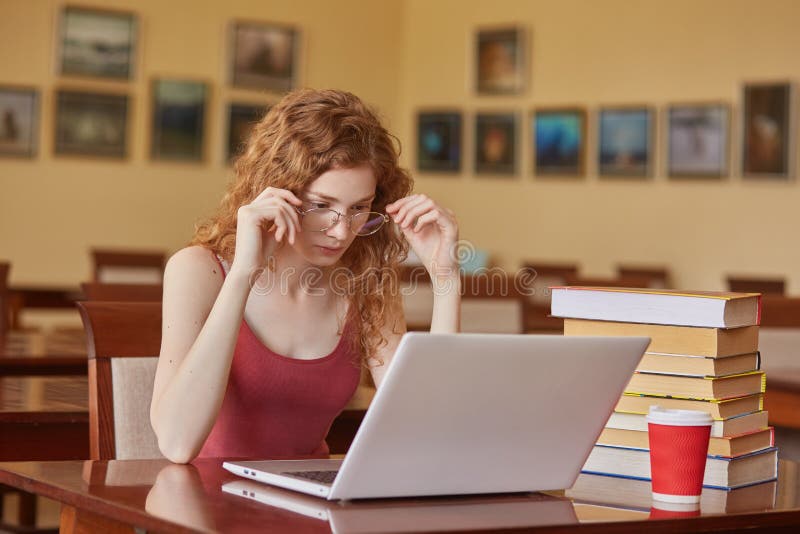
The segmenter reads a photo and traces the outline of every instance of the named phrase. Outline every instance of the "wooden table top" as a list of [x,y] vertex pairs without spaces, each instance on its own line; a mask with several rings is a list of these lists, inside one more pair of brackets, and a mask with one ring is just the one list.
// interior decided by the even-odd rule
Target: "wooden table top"
[[83,330],[67,330],[49,333],[20,331],[11,331],[5,336],[0,337],[0,376],[41,375],[87,375],[87,348]]
[[0,377],[0,421],[8,421],[34,418],[41,421],[50,414],[50,419],[63,418],[69,414],[82,414],[84,419],[88,420],[88,379],[84,376],[71,376],[67,377],[53,376],[47,376],[21,377],[14,376],[10,377]]
[[[516,529],[569,532],[580,526],[582,530],[597,532],[679,532],[740,530],[750,528],[777,528],[800,525],[800,485],[797,462],[781,461],[779,481],[756,489],[772,498],[739,502],[735,511],[726,510],[717,503],[709,510],[702,509],[697,517],[669,517],[669,513],[650,510],[649,500],[642,501],[623,489],[610,493],[597,489],[588,501],[559,495],[527,494],[339,502],[331,502],[241,479],[221,469],[221,459],[203,459],[187,465],[172,464],[165,460],[86,461],[0,463],[0,483],[19,487],[59,501],[68,506],[149,530],[171,532],[191,530],[203,532],[276,531],[311,532],[348,531],[354,527],[360,532],[389,532],[431,530],[475,530]],[[224,492],[221,487],[231,483],[236,494]],[[735,502],[738,489],[724,498]],[[249,498],[251,493],[263,502]]]

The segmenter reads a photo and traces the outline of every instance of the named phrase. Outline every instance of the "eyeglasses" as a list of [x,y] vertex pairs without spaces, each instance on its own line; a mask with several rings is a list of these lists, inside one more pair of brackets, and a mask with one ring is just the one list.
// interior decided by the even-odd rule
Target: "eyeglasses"
[[376,212],[360,212],[349,215],[342,214],[332,209],[326,208],[315,208],[304,210],[297,208],[298,213],[302,216],[302,220],[301,225],[304,230],[320,232],[329,230],[339,223],[340,218],[344,218],[351,232],[357,236],[365,236],[373,234],[379,230],[390,219],[387,215]]

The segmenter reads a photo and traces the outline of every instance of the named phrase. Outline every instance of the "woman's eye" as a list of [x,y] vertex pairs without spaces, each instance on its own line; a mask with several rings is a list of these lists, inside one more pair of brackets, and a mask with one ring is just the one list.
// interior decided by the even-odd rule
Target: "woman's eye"
[[352,209],[355,211],[368,211],[370,207],[366,205],[361,205],[363,206],[354,206]]
[[317,209],[324,208],[328,207],[326,203],[318,202],[310,202],[310,205],[312,209]]

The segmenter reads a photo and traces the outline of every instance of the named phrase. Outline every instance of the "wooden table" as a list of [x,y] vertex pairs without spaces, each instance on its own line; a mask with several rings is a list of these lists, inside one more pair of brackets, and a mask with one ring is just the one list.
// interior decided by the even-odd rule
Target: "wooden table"
[[0,376],[65,375],[87,375],[87,351],[84,330],[71,330],[48,332],[11,331],[5,336],[0,336]]
[[89,447],[88,386],[86,377],[73,376],[69,377],[0,377],[0,460],[51,460],[84,459],[89,458]]
[[[503,529],[549,532],[571,532],[578,528],[587,532],[680,532],[788,529],[800,527],[800,484],[797,477],[798,463],[782,461],[776,501],[740,506],[738,513],[713,512],[691,517],[665,519],[641,504],[626,506],[620,495],[596,495],[591,504],[556,495],[528,494],[421,499],[395,499],[333,503],[241,479],[222,470],[221,459],[203,459],[188,465],[172,464],[165,460],[87,461],[0,463],[0,482],[62,502],[61,532],[91,531],[132,532],[132,527],[161,532],[235,532],[256,531],[327,532],[355,526],[362,532],[412,530],[485,530]],[[237,492],[261,489],[272,504],[265,504],[241,496]],[[246,485],[234,494],[222,492],[221,486],[235,481]],[[290,511],[287,506],[304,506],[310,515],[328,515],[326,519]],[[615,505],[604,505],[604,497]]]

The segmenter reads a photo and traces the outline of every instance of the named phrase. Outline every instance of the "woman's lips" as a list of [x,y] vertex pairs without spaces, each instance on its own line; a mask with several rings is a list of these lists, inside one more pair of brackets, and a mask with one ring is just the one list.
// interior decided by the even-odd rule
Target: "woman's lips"
[[319,245],[317,245],[317,248],[319,248],[323,254],[330,255],[336,255],[343,251],[344,247],[327,247]]

